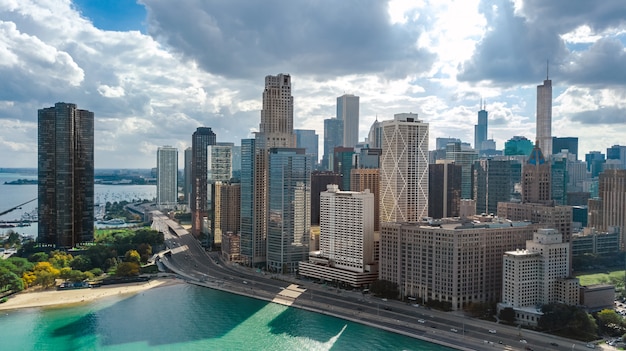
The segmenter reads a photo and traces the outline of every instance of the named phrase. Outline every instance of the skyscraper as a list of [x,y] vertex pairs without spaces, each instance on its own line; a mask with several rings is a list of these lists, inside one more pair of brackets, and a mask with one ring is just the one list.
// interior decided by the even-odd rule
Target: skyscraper
[[359,97],[351,94],[345,94],[337,98],[337,119],[343,120],[343,141],[341,146],[348,147],[355,147],[358,142],[359,132]]
[[189,207],[191,202],[190,200],[191,198],[192,186],[192,161],[193,155],[191,146],[184,150],[184,185],[183,190],[185,202]]
[[417,114],[410,113],[394,114],[394,119],[381,122],[383,142],[380,172],[381,179],[380,184],[381,189],[380,202],[381,222],[418,222],[428,215],[428,134],[429,126],[417,118]]
[[204,225],[208,215],[208,176],[207,172],[208,162],[207,146],[216,144],[216,135],[209,127],[198,127],[192,136],[192,180],[191,199],[190,203],[192,218],[192,226],[191,231],[194,236],[199,237],[203,230],[208,230]]
[[157,148],[157,205],[161,208],[166,208],[171,209],[177,204],[178,198],[178,153],[177,149],[170,146],[165,146]]
[[[621,240],[621,248],[623,251],[626,246],[626,170],[610,169],[599,174],[599,199],[589,199],[590,218],[588,218],[589,226],[602,231],[608,231],[613,228],[619,228]],[[591,211],[593,207],[595,210]]]
[[344,124],[343,120],[335,118],[329,119],[324,119],[324,153],[322,163],[322,168],[325,170],[332,170],[334,162],[333,158],[334,154],[334,147],[342,146],[343,142],[343,134]]
[[573,154],[578,158],[578,137],[553,137],[552,146],[552,154],[557,154],[564,150],[568,150],[569,153]]
[[546,161],[539,146],[536,144],[530,156],[526,162],[522,167],[522,202],[527,203],[548,203],[551,199],[551,167],[550,162]]
[[77,109],[75,104],[58,102],[55,106],[38,110],[38,242],[51,244],[59,248],[72,248],[79,243],[93,241],[94,229],[94,112]]
[[462,166],[462,176],[461,199],[472,199],[472,166],[474,161],[478,159],[478,155],[477,151],[468,147],[464,147],[464,144],[460,142],[456,142],[452,143],[448,143],[446,146],[445,159],[453,161],[457,165]]
[[382,146],[382,131],[380,125],[380,123],[376,117],[375,121],[372,125],[368,134],[368,143],[369,148],[373,148],[380,149]]
[[511,183],[511,161],[507,160],[482,159],[474,162],[473,169],[473,197],[476,202],[476,214],[496,214],[497,210],[498,202],[506,202],[510,201],[512,192]]
[[438,160],[436,164],[429,164],[429,197],[428,216],[437,219],[451,217],[458,217],[460,213],[461,187],[462,181],[462,167],[449,160]]
[[310,202],[312,159],[311,155],[306,155],[304,149],[290,148],[273,148],[269,150],[267,205],[267,269],[273,272],[284,273],[291,273],[297,270],[299,262],[308,259],[311,221],[310,214]]
[[207,238],[207,246],[213,248],[216,243],[221,243],[221,235],[219,218],[221,195],[219,185],[217,188],[215,183],[226,183],[230,181],[232,177],[232,151],[235,144],[228,142],[222,142],[207,146],[207,179],[208,183],[207,188],[207,212],[208,224],[210,228]]
[[267,149],[274,147],[285,147],[292,148],[296,146],[296,138],[293,129],[293,97],[291,94],[291,84],[290,75],[286,74],[279,74],[275,76],[269,75],[265,77],[265,88],[263,94],[263,106],[261,112],[261,122],[259,128],[260,132],[256,133],[257,146]]
[[485,108],[482,104],[481,109],[478,113],[478,118],[477,125],[475,125],[474,142],[474,148],[479,151],[485,149],[482,144],[487,140],[488,132],[488,113]]
[[318,155],[319,143],[319,136],[317,135],[315,130],[293,129],[296,136],[296,147],[305,149],[307,154],[311,155],[313,159],[314,164],[317,165],[319,161]]
[[536,126],[536,139],[539,143],[539,147],[545,156],[549,158],[552,153],[552,137],[551,133],[552,113],[552,89],[551,80],[549,80],[547,76],[542,85],[537,85]]

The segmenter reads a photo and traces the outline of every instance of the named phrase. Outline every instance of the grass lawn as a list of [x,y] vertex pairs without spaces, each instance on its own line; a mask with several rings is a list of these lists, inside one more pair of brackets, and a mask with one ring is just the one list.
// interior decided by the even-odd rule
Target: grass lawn
[[624,282],[625,271],[623,269],[617,270],[604,273],[585,274],[577,276],[579,278],[581,286],[584,286],[603,283],[614,284],[613,282],[618,281]]

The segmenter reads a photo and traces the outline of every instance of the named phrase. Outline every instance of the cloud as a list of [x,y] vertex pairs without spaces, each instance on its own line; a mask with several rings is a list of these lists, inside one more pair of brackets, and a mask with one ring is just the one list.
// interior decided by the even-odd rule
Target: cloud
[[424,48],[418,48],[417,43],[420,33],[419,19],[408,20],[414,25],[392,25],[388,13],[387,2],[377,0],[359,1],[355,0],[323,3],[312,0],[295,2],[274,0],[258,2],[252,2],[244,0],[218,1],[187,0],[174,2],[165,0],[142,0],[148,11],[148,32],[157,39],[166,43],[189,60],[196,62],[207,71],[226,77],[259,79],[270,72],[289,72],[296,75],[314,74],[321,78],[339,75],[378,73],[394,77],[403,77],[428,70],[434,59],[434,55]]
[[[491,2],[483,2],[481,8],[484,14],[489,20],[489,30],[477,45],[473,57],[459,66],[458,80],[475,82],[486,81],[503,86],[510,86],[535,82],[545,75],[546,60],[550,60],[550,76],[563,83],[576,84],[614,84],[618,81],[624,81],[621,74],[613,75],[617,70],[621,73],[626,65],[623,40],[607,38],[607,35],[614,35],[626,29],[626,8],[621,0],[607,0],[600,3],[584,1],[568,1],[564,0],[552,1],[530,0],[520,1],[521,7],[516,9],[510,1],[502,0],[495,5]],[[588,42],[603,37],[591,46],[569,46],[567,42],[574,43]]]

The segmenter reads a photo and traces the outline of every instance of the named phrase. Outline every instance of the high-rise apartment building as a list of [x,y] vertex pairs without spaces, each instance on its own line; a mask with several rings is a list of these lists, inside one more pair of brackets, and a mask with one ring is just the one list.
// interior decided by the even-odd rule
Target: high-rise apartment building
[[220,181],[215,181],[212,185],[212,194],[211,201],[213,210],[212,217],[212,231],[211,229],[212,246],[218,246],[222,244],[223,237],[228,233],[239,233],[240,221],[240,201],[241,197],[240,188],[240,184]]
[[621,245],[622,251],[626,246],[626,170],[621,170],[613,169],[602,172],[599,176],[599,199],[589,199],[589,216],[588,221],[590,227],[594,227],[601,231],[612,231],[616,228],[619,230],[621,238]]
[[314,165],[317,165],[319,161],[318,155],[319,143],[319,137],[314,130],[294,129],[294,132],[296,136],[296,147],[305,149],[307,154],[311,155],[313,159]]
[[291,148],[271,148],[269,152],[268,168],[267,215],[267,267],[269,271],[280,273],[291,273],[297,270],[299,262],[308,259],[311,221],[310,216],[310,201],[312,161],[311,155],[306,155],[304,149]]
[[324,153],[322,163],[322,168],[325,170],[332,170],[334,162],[334,151],[335,147],[342,146],[343,142],[343,135],[344,123],[342,119],[334,118],[329,119],[324,119]]
[[341,175],[342,180],[339,185],[341,190],[346,191],[350,191],[350,179],[351,171],[354,167],[353,163],[353,159],[355,154],[354,148],[350,147],[337,147],[334,149],[333,166],[332,171]]
[[339,185],[341,182],[341,175],[337,173],[328,171],[314,171],[311,175],[311,223],[314,227],[320,224],[320,196],[321,192],[326,191],[328,185],[331,184]]
[[522,165],[522,202],[529,203],[548,203],[551,199],[551,163],[545,159],[541,149],[536,144],[525,164]]
[[221,194],[217,193],[220,187],[216,187],[216,182],[227,183],[232,179],[232,153],[234,144],[229,142],[221,142],[207,147],[207,205],[207,226],[209,227],[206,244],[209,248],[213,248],[215,244],[221,244],[221,225],[219,221],[220,202]]
[[337,98],[337,119],[343,120],[343,141],[341,146],[354,148],[358,144],[359,130],[359,97],[351,94],[345,94]]
[[363,192],[368,191],[374,195],[374,231],[380,231],[380,170],[377,168],[359,168],[357,169],[352,169],[350,181],[351,181],[350,190],[357,192]]
[[529,156],[533,148],[533,144],[530,140],[525,137],[521,136],[515,136],[505,142],[505,148],[504,152],[505,156],[511,156],[520,155]]
[[190,206],[192,218],[192,225],[191,232],[195,237],[199,237],[202,232],[207,232],[208,230],[206,221],[208,217],[208,165],[208,145],[216,145],[216,135],[209,127],[198,127],[192,136],[192,174],[191,197]]
[[266,150],[256,147],[256,139],[242,139],[241,144],[241,191],[240,230],[241,234],[240,239],[241,258],[243,263],[250,266],[259,266],[266,262],[266,219],[265,215],[266,203],[265,169],[266,161]]
[[429,195],[428,216],[437,219],[451,217],[458,217],[460,214],[460,208],[462,177],[462,167],[449,160],[438,160],[436,164],[429,164]]
[[58,102],[55,106],[38,110],[38,242],[54,245],[58,248],[73,248],[79,243],[93,241],[94,233],[94,113],[86,110],[79,110],[75,104]]
[[184,181],[183,192],[185,201],[188,206],[190,206],[191,201],[192,183],[193,185],[192,165],[193,153],[191,147],[189,147],[184,150]]
[[547,76],[542,85],[537,85],[537,102],[536,106],[537,110],[536,115],[536,138],[539,147],[548,158],[552,155],[552,137],[551,133],[552,115],[552,82]]
[[569,305],[579,305],[579,284],[577,278],[570,278],[570,270],[571,244],[564,241],[562,234],[553,229],[538,229],[533,236],[533,240],[527,240],[526,249],[518,249],[506,252],[503,257],[503,277],[502,300],[498,305],[498,310],[506,308],[513,308],[520,323],[526,325],[536,326],[542,314],[536,307],[552,303],[563,303]]
[[484,104],[478,113],[478,120],[475,126],[474,131],[474,148],[479,151],[489,148],[483,146],[483,142],[487,141],[488,125],[488,113],[485,109]]
[[471,303],[484,302],[496,302],[501,298],[502,284],[502,255],[507,251],[522,247],[526,241],[532,238],[535,226],[529,222],[513,222],[502,220],[477,224],[469,223],[464,224],[458,220],[448,220],[431,225],[423,223],[382,223],[380,243],[379,279],[393,282],[399,285],[400,296],[414,297],[419,303],[427,301],[437,301],[453,310],[461,310]]
[[169,146],[164,146],[157,149],[157,207],[165,209],[171,209],[175,207],[178,201],[178,151],[176,148]]
[[383,134],[383,142],[380,172],[381,178],[380,183],[381,189],[380,200],[381,222],[418,222],[428,215],[428,136],[429,126],[417,118],[417,114],[410,113],[394,114],[394,119],[381,122]]
[[563,154],[557,154],[553,156],[550,168],[550,188],[551,186],[550,195],[550,199],[557,205],[567,205],[567,191],[568,177],[567,166],[568,162],[566,158],[559,157]]

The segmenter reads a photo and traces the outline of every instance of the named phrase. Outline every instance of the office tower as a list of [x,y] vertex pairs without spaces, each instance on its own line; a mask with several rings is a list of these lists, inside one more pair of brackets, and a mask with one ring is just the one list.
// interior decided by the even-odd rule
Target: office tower
[[233,145],[232,150],[232,168],[233,174],[238,173],[241,171],[241,146]]
[[340,186],[340,189],[344,191],[350,191],[350,173],[353,168],[353,158],[355,154],[353,147],[336,147],[334,150],[334,158],[333,156],[334,163],[332,171],[341,175],[342,179]]
[[483,147],[483,142],[487,141],[488,127],[488,113],[485,109],[485,107],[482,103],[481,109],[478,113],[478,120],[475,126],[474,131],[474,148],[479,151],[483,150],[488,148]]
[[357,169],[352,169],[350,181],[351,181],[350,188],[352,191],[359,192],[363,192],[368,191],[374,195],[374,231],[379,231],[380,227],[380,172],[378,168],[359,168]]
[[173,209],[176,205],[178,201],[178,151],[176,148],[169,146],[164,146],[157,149],[157,207],[165,209]]
[[324,119],[324,153],[322,163],[322,168],[325,170],[332,170],[334,159],[333,161],[334,151],[334,147],[342,146],[343,142],[343,134],[344,124],[343,120],[334,118],[332,119]]
[[436,164],[429,164],[429,189],[428,216],[437,219],[451,217],[458,217],[460,213],[461,190],[462,182],[462,167],[449,160],[438,160]]
[[514,251],[507,251],[503,257],[503,284],[502,301],[498,305],[499,311],[505,308],[514,308],[518,323],[536,327],[543,313],[535,307],[552,303],[561,303],[574,306],[579,304],[579,283],[577,278],[570,278],[571,254],[571,244],[564,241],[562,235],[553,229],[539,229],[534,235],[533,240],[529,240],[526,244],[526,249],[518,249]]
[[529,156],[534,146],[530,140],[525,137],[521,136],[514,136],[514,137],[505,142],[505,147],[504,154],[507,156],[520,155]]
[[57,248],[74,248],[76,244],[93,241],[94,233],[94,112],[78,109],[75,104],[58,102],[55,106],[38,110],[38,242],[53,245]]
[[[381,223],[380,246],[379,279],[397,283],[401,295],[415,298],[419,301],[436,301],[446,308],[453,310],[461,310],[472,303],[499,301],[502,293],[502,255],[507,251],[522,247],[527,240],[531,239],[536,227],[529,222],[513,222],[495,219],[491,222],[475,224],[466,220],[450,220],[431,225],[424,223]],[[478,217],[476,221],[485,220]]]
[[337,98],[337,113],[336,115],[337,119],[343,120],[343,133],[342,144],[339,146],[350,147],[355,147],[358,142],[359,134],[359,97],[351,94],[345,94]]
[[445,159],[453,161],[456,164],[462,167],[462,186],[461,199],[469,199],[473,198],[472,193],[472,166],[474,161],[478,159],[478,154],[475,150],[463,146],[463,143],[459,142],[455,142],[446,144],[446,154]]
[[380,168],[380,158],[382,154],[382,148],[361,148],[356,156],[356,160],[353,165],[358,168]]
[[592,151],[584,155],[588,173],[589,171],[591,176],[593,178],[598,176],[602,171],[602,166],[605,161],[605,155],[598,151]]
[[192,149],[193,148],[189,147],[184,150],[184,187],[183,191],[185,202],[189,207],[191,202],[192,182],[193,177],[192,174],[192,164],[193,154]]
[[599,175],[599,184],[598,199],[589,199],[589,211],[590,215],[588,219],[590,227],[594,227],[601,231],[611,231],[614,227],[619,230],[621,238],[621,248],[623,251],[626,245],[626,170],[620,170],[614,169],[605,171]]
[[417,114],[410,113],[394,114],[394,119],[381,122],[383,133],[383,152],[381,157],[380,180],[381,191],[380,200],[381,222],[418,222],[428,215],[428,134],[429,126],[417,118]]
[[307,154],[311,155],[313,159],[314,165],[317,165],[319,161],[318,155],[319,143],[319,137],[314,130],[294,129],[294,132],[296,136],[296,147],[305,149]]
[[379,149],[382,147],[382,130],[380,124],[380,123],[377,118],[376,118],[375,122],[371,125],[367,140],[370,148]]
[[535,146],[526,162],[522,167],[522,202],[527,203],[548,203],[551,199],[551,171],[550,162],[546,161],[541,150],[537,144]]
[[572,206],[555,206],[551,204],[529,203],[499,202],[498,205],[497,217],[516,221],[528,221],[539,224],[543,228],[552,228],[557,230],[563,235],[565,242],[570,242],[572,234]]
[[558,154],[564,150],[568,150],[568,152],[574,155],[576,160],[578,157],[578,137],[552,137],[552,154]]
[[192,219],[192,225],[191,232],[197,238],[203,233],[207,232],[206,222],[208,214],[208,176],[207,172],[208,166],[208,145],[216,145],[216,135],[209,127],[198,127],[192,136],[192,175],[191,198],[190,204]]
[[225,183],[229,182],[232,177],[232,151],[234,144],[229,142],[221,142],[207,146],[207,226],[209,227],[206,244],[209,248],[213,248],[215,244],[221,243],[221,233],[219,219],[219,207],[220,194],[215,192],[220,190],[218,186],[216,189],[216,182]]
[[436,149],[439,150],[445,150],[448,144],[453,143],[461,143],[461,140],[457,138],[436,138]]
[[548,158],[552,155],[552,137],[551,133],[552,115],[552,88],[551,81],[547,76],[542,85],[537,85],[537,102],[536,106],[537,110],[536,115],[536,138],[539,147]]
[[511,161],[505,160],[483,159],[474,162],[473,169],[473,191],[476,202],[476,214],[495,214],[497,211],[498,202],[506,202],[510,201],[512,192],[511,183]]
[[550,199],[557,205],[567,205],[567,191],[568,177],[567,166],[568,162],[566,158],[559,157],[563,154],[556,154],[558,155],[553,155],[553,157],[550,168],[550,184],[551,190]]
[[264,169],[265,169],[265,150],[256,148],[256,139],[241,139],[241,191],[240,230],[241,234],[240,241],[241,258],[243,263],[249,266],[255,266],[265,262],[266,254],[266,226],[265,217],[266,193]]
[[626,146],[615,145],[611,146],[613,147],[607,148],[607,152],[606,156],[607,160],[619,160],[619,164],[618,169],[626,169]]
[[298,262],[307,260],[309,251],[310,229],[310,193],[311,189],[310,182],[312,167],[312,158],[305,154],[305,149],[289,148],[271,148],[269,152],[268,168],[267,215],[267,267],[271,272],[284,273],[294,273],[298,267]]
[[311,175],[311,224],[315,226],[320,224],[320,193],[326,190],[328,185],[331,184],[339,185],[341,182],[341,175],[337,173],[329,171],[314,171]]
[[265,88],[263,94],[263,106],[261,112],[261,121],[259,129],[260,131],[256,133],[257,147],[261,147],[267,149],[274,147],[283,147],[292,148],[296,146],[296,138],[293,129],[293,97],[291,94],[291,84],[290,75],[286,74],[279,74],[276,76],[269,75],[265,77]]

